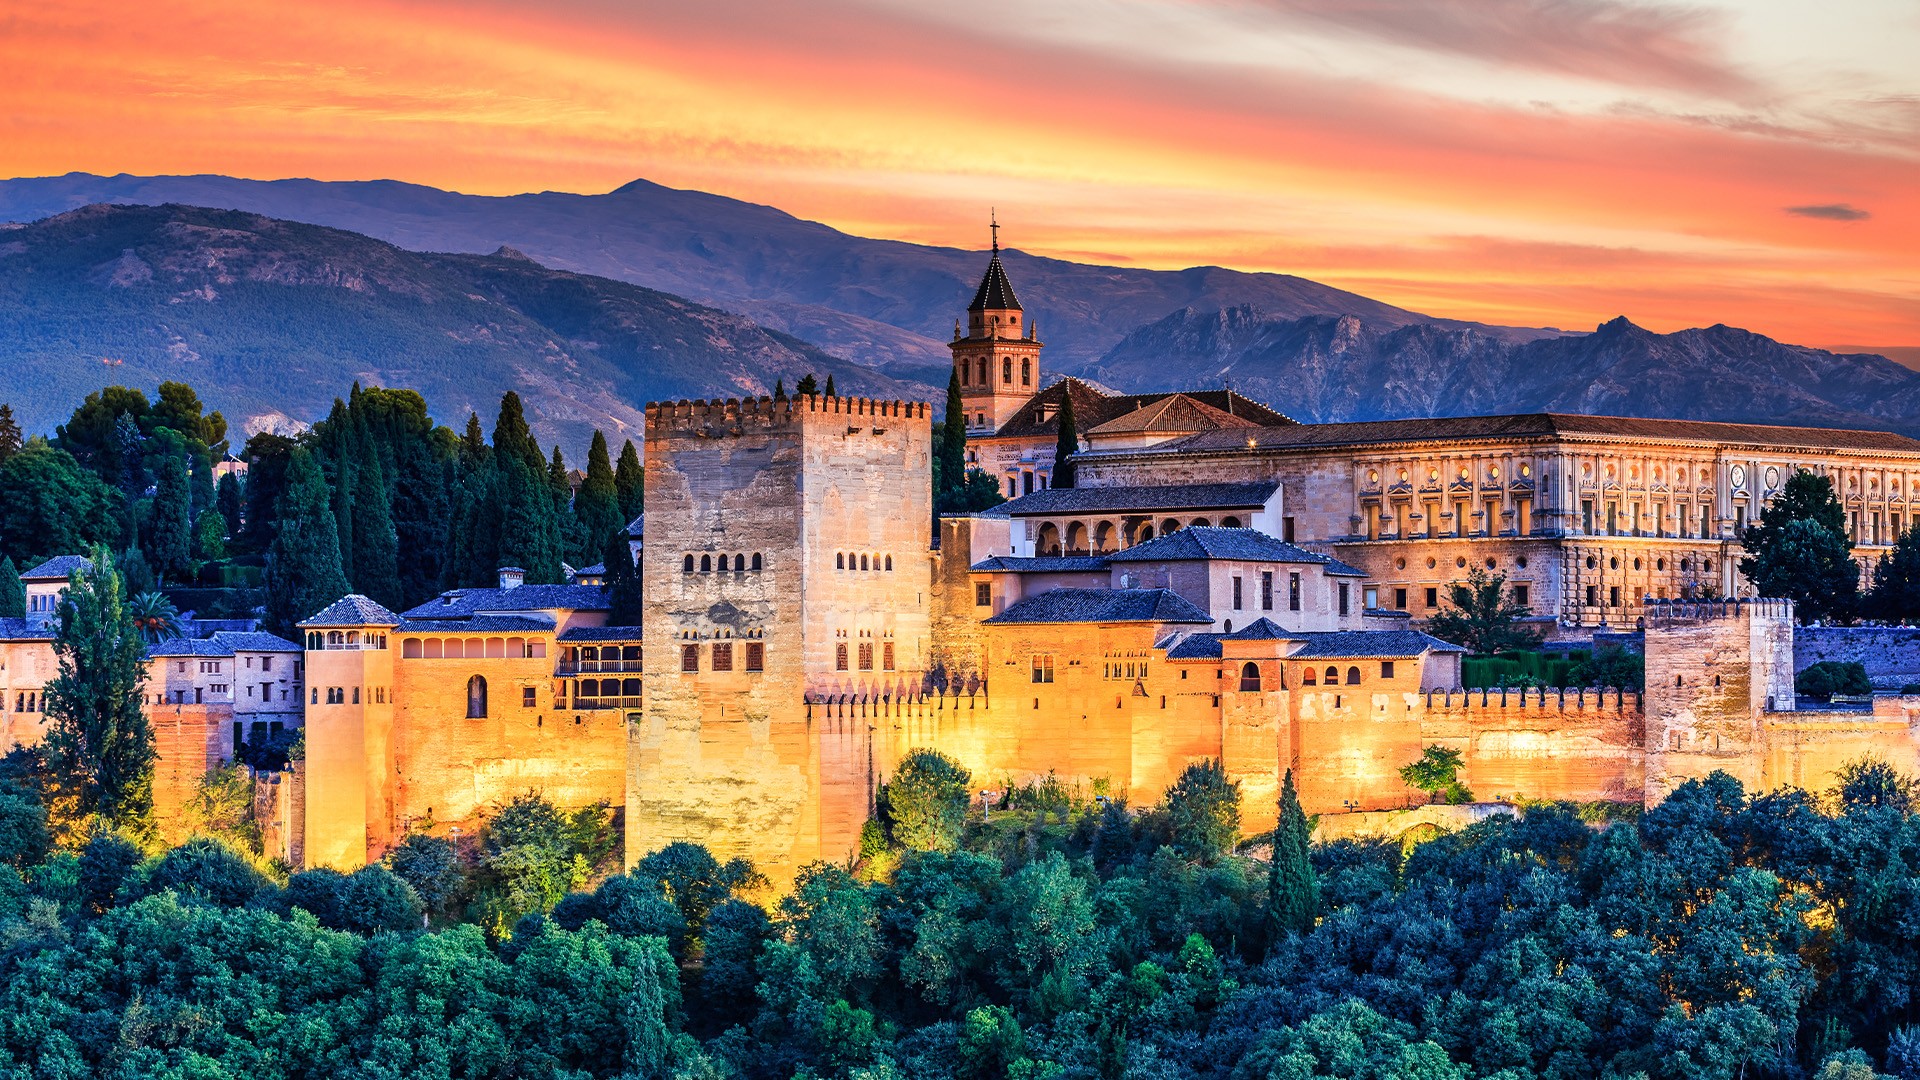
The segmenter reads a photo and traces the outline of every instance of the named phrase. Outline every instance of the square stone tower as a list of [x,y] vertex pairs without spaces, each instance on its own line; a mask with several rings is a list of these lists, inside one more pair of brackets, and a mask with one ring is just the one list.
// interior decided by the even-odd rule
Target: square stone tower
[[1751,791],[1763,783],[1766,714],[1794,710],[1793,603],[1779,598],[1717,601],[1649,601],[1646,608],[1645,689],[1646,802],[1656,805],[1682,783],[1721,770],[1735,776]]
[[928,659],[932,588],[929,406],[925,404],[809,396],[798,399],[659,403],[647,407],[644,577],[645,718],[631,733],[627,834],[629,860],[677,839],[701,840],[721,858],[746,854],[778,881],[814,858],[839,858],[852,848],[866,812],[864,732],[818,733],[808,721],[807,698],[895,698],[920,692]]

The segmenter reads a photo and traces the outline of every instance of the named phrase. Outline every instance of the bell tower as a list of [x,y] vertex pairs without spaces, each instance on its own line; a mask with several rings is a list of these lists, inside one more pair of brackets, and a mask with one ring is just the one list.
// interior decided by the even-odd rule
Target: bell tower
[[951,348],[958,377],[969,436],[991,434],[1007,421],[1041,388],[1040,353],[1042,346],[1013,291],[999,255],[996,219],[992,224],[992,257],[968,311],[965,332],[957,320]]

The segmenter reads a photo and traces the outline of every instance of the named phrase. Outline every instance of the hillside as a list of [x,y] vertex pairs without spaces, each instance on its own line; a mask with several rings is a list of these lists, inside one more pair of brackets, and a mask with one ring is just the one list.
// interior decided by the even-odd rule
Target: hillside
[[1590,333],[1515,343],[1470,329],[1420,324],[1381,329],[1354,317],[1287,318],[1241,306],[1213,312],[1186,309],[1135,331],[1089,369],[1092,377],[1142,392],[1186,385],[1214,386],[1230,380],[1234,388],[1303,421],[1335,421],[1550,410],[1595,414],[1881,428],[1920,433],[1920,374],[1879,355],[1840,355],[1781,343],[1747,331],[1719,325],[1661,335],[1616,318]]
[[777,378],[833,374],[843,391],[928,399],[935,388],[892,379],[738,315],[623,282],[549,269],[511,249],[484,256],[415,253],[353,233],[232,211],[172,206],[94,206],[0,231],[0,353],[10,369],[4,394],[29,429],[50,429],[87,393],[111,382],[150,388],[165,378],[188,381],[216,408],[243,425],[280,415],[310,421],[355,381],[417,388],[442,422],[458,425],[472,409],[490,422],[501,392],[518,390],[539,436],[582,454],[592,427],[636,436],[646,400],[768,393]]
[[[741,313],[838,354],[911,379],[944,381],[953,321],[978,284],[986,253],[855,237],[767,206],[637,180],[603,196],[548,192],[501,197],[470,196],[399,182],[250,181],[218,176],[147,177],[71,175],[0,181],[0,220],[24,221],[98,202],[173,203],[230,208],[361,232],[408,249],[483,253],[507,244],[551,267],[623,280]],[[1277,316],[1356,315],[1372,326],[1393,327],[1435,319],[1301,278],[1207,267],[1162,271],[1082,264],[1007,251],[1005,260],[1020,297],[1036,312],[1052,369],[1076,374],[1135,328],[1187,307],[1205,310],[1246,304]],[[1528,340],[1548,332],[1439,321],[1505,339]],[[1006,229],[1003,238],[1018,242],[1018,230]]]

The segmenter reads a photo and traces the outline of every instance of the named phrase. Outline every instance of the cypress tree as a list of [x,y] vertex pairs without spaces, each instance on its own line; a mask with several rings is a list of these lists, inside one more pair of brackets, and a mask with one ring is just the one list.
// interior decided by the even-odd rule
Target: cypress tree
[[942,426],[938,467],[940,489],[936,492],[936,504],[951,502],[953,495],[964,488],[966,480],[965,444],[966,440],[965,410],[961,392],[958,368],[951,371],[946,397],[945,416]]
[[560,582],[564,540],[554,508],[554,497],[546,470],[531,468],[524,462],[499,453],[495,463],[491,510],[477,525],[498,531],[497,565],[482,572],[489,577],[500,564],[512,563],[525,569],[527,583],[548,584]]
[[1291,769],[1285,773],[1280,799],[1278,819],[1274,833],[1266,918],[1269,943],[1274,943],[1293,933],[1303,933],[1313,927],[1318,907],[1317,879],[1310,857],[1310,827],[1297,796]]
[[609,539],[604,549],[603,560],[606,572],[605,580],[609,590],[609,610],[606,624],[617,626],[639,626],[642,620],[642,577],[639,568],[635,565],[627,538],[622,534]]
[[777,379],[775,388],[773,394],[773,399],[777,402],[784,402],[789,399],[784,388],[784,383],[783,379]]
[[624,525],[630,523],[641,515],[643,507],[644,489],[644,470],[632,441],[626,439],[615,470],[615,484]]
[[279,527],[267,559],[268,617],[274,628],[289,633],[296,623],[352,591],[341,565],[338,526],[332,511],[327,486],[310,452],[303,448],[295,448],[288,466],[285,490],[278,509]]
[[1069,385],[1062,383],[1063,400],[1060,413],[1054,464],[1049,486],[1059,488],[1071,488],[1075,486],[1075,467],[1070,456],[1078,451],[1078,437]]
[[466,465],[471,468],[476,467],[487,458],[489,449],[477,413],[471,412],[461,441],[460,450],[461,456]]
[[401,592],[398,577],[398,542],[385,475],[371,437],[360,438],[359,460],[356,467],[352,526],[354,559],[351,579],[354,590],[390,607],[401,607]]
[[0,404],[0,464],[4,464],[7,459],[20,450],[24,443],[22,430],[16,421],[10,404]]
[[591,555],[604,551],[609,540],[617,536],[624,542],[624,526],[627,520],[622,514],[616,476],[610,459],[606,440],[602,432],[596,430],[591,441],[585,478],[573,501],[584,554]]
[[122,584],[107,548],[98,545],[91,554],[92,566],[74,571],[58,610],[58,631],[53,645],[60,674],[45,687],[48,759],[53,768],[78,780],[81,814],[99,813],[115,825],[137,833],[145,832],[150,824],[155,753],[153,732],[142,707],[147,674],[145,641],[128,610]]
[[10,556],[0,558],[0,618],[25,618],[25,593],[24,584],[20,579],[16,565]]
[[492,449],[496,457],[505,456],[513,458],[538,471],[545,467],[546,462],[531,434],[529,426],[525,418],[522,402],[517,393],[510,391],[503,395],[493,434]]
[[237,474],[230,472],[221,476],[218,483],[215,501],[215,507],[227,523],[233,534],[238,535],[242,524],[243,498],[241,485]]
[[149,564],[163,580],[184,580],[191,572],[192,518],[190,484],[185,460],[179,454],[169,454],[161,461],[155,495],[150,505],[147,523],[142,536],[142,546]]
[[213,507],[216,493],[209,455],[196,450],[191,456],[191,480],[192,512],[195,518]]
[[825,389],[824,396],[831,398],[837,396],[835,387],[834,376],[830,373],[827,380]]

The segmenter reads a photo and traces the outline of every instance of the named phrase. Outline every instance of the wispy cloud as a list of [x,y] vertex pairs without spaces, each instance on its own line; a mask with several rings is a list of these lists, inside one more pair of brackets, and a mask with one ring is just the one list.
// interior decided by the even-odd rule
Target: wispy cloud
[[1793,206],[1784,208],[1786,213],[1803,217],[1827,220],[1852,222],[1866,219],[1872,216],[1868,211],[1843,203]]
[[1757,84],[1725,56],[1726,16],[1692,6],[1631,3],[1613,0],[1251,0],[1264,9],[1398,45],[1531,70],[1568,74],[1634,87],[1651,85],[1731,97],[1750,96]]

